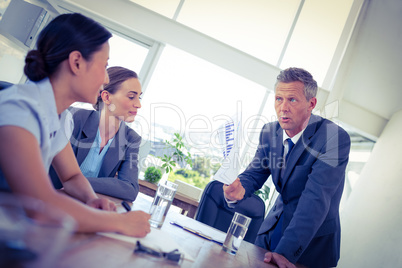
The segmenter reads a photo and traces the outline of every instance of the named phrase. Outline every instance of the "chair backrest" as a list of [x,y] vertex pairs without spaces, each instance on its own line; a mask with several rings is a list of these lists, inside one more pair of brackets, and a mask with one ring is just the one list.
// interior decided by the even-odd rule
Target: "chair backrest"
[[212,181],[205,188],[199,204],[196,216],[196,220],[197,220],[222,231],[227,232],[234,214],[236,212],[240,213],[249,217],[252,219],[245,237],[244,240],[254,243],[259,229],[264,219],[265,213],[265,205],[262,199],[254,194],[248,198],[239,201],[234,208],[229,208],[226,203],[223,192],[223,183],[216,181]]
[[4,81],[0,81],[0,90],[2,90],[9,87],[13,85],[14,84]]
[[179,192],[184,195],[188,196],[189,198],[194,199],[198,201],[200,200],[203,191],[202,190],[202,189],[187,183],[177,179],[174,182],[179,185],[178,186],[177,192]]

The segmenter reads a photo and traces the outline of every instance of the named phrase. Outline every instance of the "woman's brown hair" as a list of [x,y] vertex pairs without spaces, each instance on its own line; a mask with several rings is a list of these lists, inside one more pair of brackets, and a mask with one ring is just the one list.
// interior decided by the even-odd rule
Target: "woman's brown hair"
[[[103,90],[105,90],[112,94],[115,94],[118,89],[119,89],[121,84],[127,80],[133,78],[137,78],[138,80],[138,75],[133,71],[123,67],[111,67],[107,69],[107,70],[109,77],[109,83],[105,86]],[[99,111],[102,107],[101,107],[103,102],[101,97],[99,94],[97,101],[97,102],[94,106],[95,110]]]

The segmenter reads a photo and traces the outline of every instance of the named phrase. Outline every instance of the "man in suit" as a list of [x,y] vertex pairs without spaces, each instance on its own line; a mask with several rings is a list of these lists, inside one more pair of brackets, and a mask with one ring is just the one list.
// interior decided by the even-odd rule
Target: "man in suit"
[[249,196],[263,185],[270,175],[279,195],[273,207],[260,228],[255,244],[268,250],[263,261],[270,263],[274,263],[281,267],[295,267],[296,263],[309,267],[335,267],[339,259],[340,249],[340,232],[339,205],[343,190],[345,177],[345,172],[350,149],[350,137],[343,129],[332,122],[321,117],[311,114],[317,103],[316,95],[317,91],[317,84],[310,73],[300,68],[289,68],[279,73],[275,87],[275,108],[278,121],[266,124],[261,131],[257,151],[252,161],[244,172],[230,185],[224,185],[225,198],[232,207],[237,201]]

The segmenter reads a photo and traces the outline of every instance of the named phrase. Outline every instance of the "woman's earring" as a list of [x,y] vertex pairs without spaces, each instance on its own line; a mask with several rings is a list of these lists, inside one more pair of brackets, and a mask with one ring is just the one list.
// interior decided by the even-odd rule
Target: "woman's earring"
[[110,112],[113,112],[116,108],[117,107],[113,104],[109,104],[111,105],[108,105],[108,108]]

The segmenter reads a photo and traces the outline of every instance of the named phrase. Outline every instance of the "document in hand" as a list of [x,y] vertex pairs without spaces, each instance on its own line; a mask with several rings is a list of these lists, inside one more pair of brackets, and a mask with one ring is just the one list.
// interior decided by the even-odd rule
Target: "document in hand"
[[223,146],[223,151],[224,159],[220,168],[214,176],[214,180],[217,180],[223,183],[228,185],[232,184],[237,177],[240,167],[240,153],[241,129],[241,116],[233,116],[231,120],[227,121],[218,131],[220,142]]

